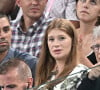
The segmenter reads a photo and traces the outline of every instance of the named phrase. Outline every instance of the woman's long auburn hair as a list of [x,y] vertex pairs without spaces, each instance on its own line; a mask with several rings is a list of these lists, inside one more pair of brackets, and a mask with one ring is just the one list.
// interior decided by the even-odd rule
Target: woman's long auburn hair
[[47,41],[48,43],[48,35],[51,30],[56,28],[63,31],[64,32],[69,35],[72,40],[72,45],[71,50],[69,54],[68,59],[66,60],[63,72],[61,73],[59,77],[61,77],[69,74],[77,64],[77,36],[75,32],[76,32],[75,29],[75,28],[70,21],[69,21],[65,19],[58,18],[58,19],[53,20],[48,26],[44,36],[44,38],[41,51],[39,61],[37,65],[36,73],[35,86],[37,86],[44,83],[48,80],[48,77],[55,66],[56,63],[55,60],[51,55],[49,51],[48,45]]

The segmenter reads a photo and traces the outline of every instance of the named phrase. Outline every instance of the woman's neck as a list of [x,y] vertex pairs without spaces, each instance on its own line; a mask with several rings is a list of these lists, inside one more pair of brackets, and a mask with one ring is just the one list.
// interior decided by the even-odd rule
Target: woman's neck
[[92,33],[93,31],[93,29],[95,25],[94,23],[84,23],[80,22],[80,31],[79,29],[80,34],[84,36]]
[[63,71],[65,64],[65,62],[64,62],[60,60],[61,61],[56,61],[56,66],[55,66],[58,71],[57,75],[58,75]]

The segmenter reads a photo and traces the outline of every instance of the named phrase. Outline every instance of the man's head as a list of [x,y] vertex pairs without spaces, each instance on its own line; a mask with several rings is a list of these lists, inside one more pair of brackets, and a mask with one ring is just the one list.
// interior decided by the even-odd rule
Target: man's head
[[0,12],[7,14],[10,14],[13,10],[14,9],[16,0],[0,0]]
[[46,6],[47,0],[17,0],[17,4],[21,7],[23,11],[23,15],[26,17],[28,17],[35,20],[36,18],[36,20],[40,18],[43,13],[44,10]]
[[100,26],[99,26],[95,28],[93,34],[94,41],[92,47],[91,47],[95,53],[95,55],[98,63],[99,61],[100,63]]
[[33,83],[31,71],[27,64],[22,61],[23,60],[17,59],[13,59],[11,60],[10,60],[6,62],[0,66],[0,87],[3,88],[5,89],[3,90],[26,90],[28,88],[32,88],[32,81]]
[[5,14],[1,14],[0,12],[0,53],[2,53],[8,50],[10,46],[11,41],[12,31],[11,33],[10,23],[7,16]]

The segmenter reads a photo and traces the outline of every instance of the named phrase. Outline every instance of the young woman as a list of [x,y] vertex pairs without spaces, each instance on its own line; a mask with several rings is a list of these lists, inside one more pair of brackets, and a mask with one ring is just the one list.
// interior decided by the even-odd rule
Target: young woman
[[[82,63],[88,66],[89,67],[93,66],[94,65],[90,62],[92,61],[87,60],[86,56],[87,57],[91,51],[91,48],[90,48],[93,42],[93,30],[95,27],[95,25],[99,16],[100,16],[100,0],[78,0],[77,3],[77,15],[80,21],[80,27],[78,31],[78,36],[79,46],[78,50],[79,48],[79,55]],[[84,60],[85,58],[86,60]]]
[[[43,85],[39,87],[39,90],[43,89],[41,90],[66,90],[71,90],[76,89],[77,85],[78,84],[80,80],[78,79],[81,79],[82,73],[76,73],[86,69],[87,69],[87,67],[79,63],[77,59],[77,39],[74,26],[73,26],[71,22],[66,20],[67,19],[56,19],[50,23],[45,33],[44,39],[41,52],[39,61],[37,65],[36,76],[36,80],[35,85],[37,86],[42,84],[48,81],[49,81],[55,80],[62,77],[66,77],[56,82]],[[77,74],[74,74],[75,73]]]
[[[98,27],[96,27],[93,31],[93,39],[94,41],[92,47],[91,47],[94,52],[94,53],[96,57],[96,61],[94,62],[96,67],[91,70],[88,75],[88,77],[86,77],[86,78],[82,80],[82,82],[78,88],[77,90],[100,90],[100,26]],[[97,66],[98,64],[98,68]]]

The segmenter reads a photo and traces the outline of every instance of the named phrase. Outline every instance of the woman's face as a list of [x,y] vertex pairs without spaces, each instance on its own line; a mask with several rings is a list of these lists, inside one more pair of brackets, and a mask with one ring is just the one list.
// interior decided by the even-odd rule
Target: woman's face
[[55,28],[56,29],[52,29],[48,34],[48,40],[47,44],[48,42],[48,47],[51,55],[57,60],[66,60],[66,59],[68,56],[71,50],[72,42],[72,41],[69,35],[63,31]]
[[77,7],[77,15],[80,20],[81,21],[90,22],[97,19],[98,16],[100,16],[100,1],[98,0],[78,0]]

